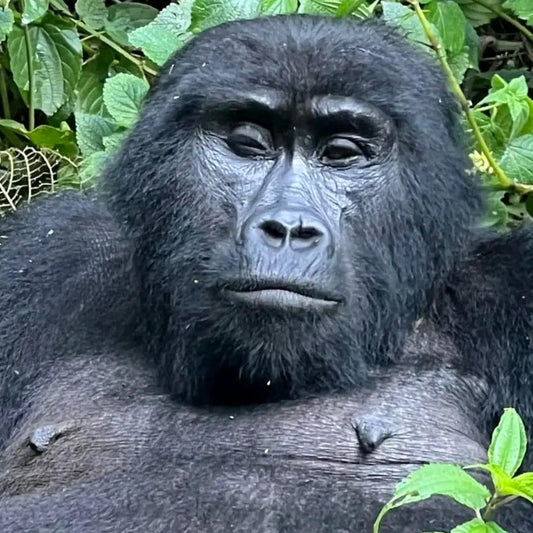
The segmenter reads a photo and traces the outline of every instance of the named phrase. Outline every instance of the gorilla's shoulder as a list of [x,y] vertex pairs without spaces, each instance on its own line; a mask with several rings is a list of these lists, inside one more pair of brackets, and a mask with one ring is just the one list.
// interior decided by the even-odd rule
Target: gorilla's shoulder
[[[462,294],[461,300],[467,299],[476,303],[484,302],[494,304],[498,302],[505,307],[511,306],[522,309],[533,304],[533,224],[526,223],[521,226],[512,230],[504,232],[485,232],[480,234],[475,242],[471,253],[467,255],[454,271],[448,290],[454,290],[458,297]],[[463,300],[463,305],[468,303]]]
[[118,222],[109,212],[104,202],[95,194],[83,194],[72,191],[66,191],[41,199],[0,220],[0,324],[5,325],[21,319],[34,325],[45,321],[50,326],[75,322],[83,318],[104,317],[124,311],[123,301],[132,299],[131,287],[136,284],[130,245]]
[[[471,253],[458,266],[439,297],[435,299],[434,315],[443,329],[450,334],[463,355],[461,366],[486,377],[492,385],[484,407],[498,413],[502,405],[515,407],[520,410],[522,416],[528,419],[533,416],[533,409],[528,402],[533,384],[533,251],[533,225],[525,224],[519,228],[503,233],[483,234]],[[503,398],[495,395],[497,391],[502,391]]]

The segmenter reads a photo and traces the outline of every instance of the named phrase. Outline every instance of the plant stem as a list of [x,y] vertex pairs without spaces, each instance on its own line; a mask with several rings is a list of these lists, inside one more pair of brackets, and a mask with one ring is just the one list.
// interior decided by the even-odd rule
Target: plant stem
[[34,93],[34,78],[33,59],[31,47],[31,39],[28,26],[24,25],[24,30],[25,44],[27,56],[28,80],[29,84],[28,89],[28,97],[29,119],[28,128],[30,131],[34,129],[35,125]]
[[51,4],[70,18],[76,26],[93,37],[97,38],[134,64],[142,71],[153,76],[157,75],[156,71],[147,66],[140,60],[128,52],[119,45],[101,33],[92,29],[81,21],[75,18],[69,13],[67,13],[58,5],[56,0],[51,0]]
[[499,17],[507,21],[516,28],[525,36],[533,42],[533,32],[531,31],[517,20],[498,8],[493,6],[484,0],[472,0],[477,4],[489,10],[495,14]]
[[0,96],[2,103],[3,114],[3,118],[10,119],[11,117],[11,113],[7,88],[7,80],[5,71],[4,67],[0,65]]
[[483,521],[490,521],[495,510],[502,506],[503,506],[518,498],[516,495],[512,495],[502,498],[494,494],[486,507],[482,517]]
[[515,191],[520,193],[524,193],[532,191],[533,187],[526,185],[513,182],[505,173],[496,161],[487,145],[479,127],[475,120],[470,107],[470,103],[464,94],[448,63],[444,49],[433,34],[431,28],[427,19],[417,0],[409,0],[416,13],[444,71],[451,89],[453,93],[456,97],[464,113],[478,145],[481,151],[486,158],[493,170],[502,188]]

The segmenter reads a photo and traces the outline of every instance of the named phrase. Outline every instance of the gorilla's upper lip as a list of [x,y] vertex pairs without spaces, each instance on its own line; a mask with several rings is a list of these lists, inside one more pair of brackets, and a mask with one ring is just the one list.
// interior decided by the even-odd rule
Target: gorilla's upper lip
[[338,296],[313,286],[276,280],[262,280],[260,281],[240,281],[227,284],[223,287],[222,292],[228,297],[233,300],[255,305],[278,307],[311,308],[322,307],[332,307],[341,303],[342,299]]

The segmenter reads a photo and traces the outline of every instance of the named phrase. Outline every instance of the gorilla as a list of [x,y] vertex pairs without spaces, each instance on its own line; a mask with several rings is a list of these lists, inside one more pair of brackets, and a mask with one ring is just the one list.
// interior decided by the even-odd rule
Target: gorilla
[[[479,228],[484,196],[468,169],[456,105],[437,66],[382,23],[300,16],[230,22],[208,30],[187,44],[163,69],[131,134],[104,174],[95,194],[65,192],[37,201],[0,222],[0,530],[4,532],[286,531],[337,532],[367,531],[399,480],[424,462],[483,463],[491,431],[505,406],[517,407],[530,431],[533,427],[533,349],[530,332],[533,314],[533,233],[526,227],[498,235]],[[473,515],[449,500],[430,500],[390,514],[382,532],[447,531]],[[495,518],[515,533],[533,531],[531,505],[517,500]]]

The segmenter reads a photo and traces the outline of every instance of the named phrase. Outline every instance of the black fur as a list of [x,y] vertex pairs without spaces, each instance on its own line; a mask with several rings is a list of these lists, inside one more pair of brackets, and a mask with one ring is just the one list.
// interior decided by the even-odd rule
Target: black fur
[[[0,222],[0,446],[4,450],[0,458],[0,530],[5,531],[229,531],[366,531],[397,480],[424,461],[480,462],[496,418],[505,406],[516,406],[531,431],[533,425],[531,320],[533,239],[529,227],[501,237],[476,231],[482,200],[474,179],[464,173],[468,166],[457,124],[456,106],[437,67],[382,24],[307,17],[280,17],[227,24],[204,32],[166,65],[145,106],[140,121],[109,168],[96,199],[68,192],[43,200]],[[373,105],[392,120],[395,135],[387,156],[377,163],[352,169],[353,184],[342,195],[336,239],[336,262],[294,274],[305,281],[310,273],[345,299],[337,313],[266,311],[226,302],[216,295],[248,268],[233,245],[240,222],[249,212],[238,201],[245,176],[257,171],[224,154],[204,122],[214,104],[236,101],[253,89],[278,89],[293,110],[314,95],[348,95]],[[468,516],[443,501],[393,514],[385,532],[449,529]],[[533,529],[531,508],[517,504],[502,520],[518,532]],[[371,455],[363,453],[354,430],[374,425],[384,432]],[[336,175],[318,166],[307,177]],[[193,407],[189,404],[234,404],[230,407]],[[288,268],[272,260],[272,268]]]

